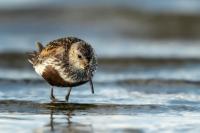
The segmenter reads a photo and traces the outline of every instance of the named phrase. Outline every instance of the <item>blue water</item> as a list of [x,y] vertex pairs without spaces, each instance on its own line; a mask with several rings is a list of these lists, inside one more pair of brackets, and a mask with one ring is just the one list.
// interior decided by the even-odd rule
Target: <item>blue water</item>
[[[56,3],[50,0],[42,1],[26,1],[22,0],[17,2],[13,1],[0,1],[0,19],[0,96],[0,133],[27,133],[32,132],[36,133],[63,132],[100,132],[128,132],[144,133],[175,132],[179,133],[186,132],[199,132],[200,116],[200,52],[200,40],[183,37],[178,38],[165,34],[165,39],[153,37],[150,35],[155,34],[161,35],[164,24],[160,27],[149,23],[156,23],[150,19],[147,22],[141,15],[137,20],[138,14],[133,15],[135,10],[150,13],[152,18],[164,13],[175,14],[183,14],[198,15],[199,9],[199,1],[195,0],[187,1],[160,1],[156,0],[148,1],[139,0],[129,1],[128,0],[122,1],[117,0],[105,1],[95,1],[88,0],[84,1],[60,1]],[[25,52],[31,51],[36,49],[35,42],[39,41],[45,44],[55,39],[66,36],[75,36],[87,41],[93,46],[97,54],[99,61],[99,66],[94,78],[95,95],[92,95],[89,84],[73,88],[69,102],[62,107],[62,102],[55,105],[50,104],[49,93],[50,95],[50,87],[41,77],[37,75],[24,57]],[[68,88],[55,88],[55,97],[63,101]],[[178,33],[186,29],[179,29]],[[181,24],[182,21],[174,21]],[[19,56],[13,56],[13,52]],[[100,13],[106,11],[105,15]],[[177,28],[173,30],[177,33]],[[5,53],[9,57],[4,57]],[[100,8],[91,8],[96,6]],[[125,10],[127,7],[130,11]]]
[[76,8],[78,5],[78,7],[83,6],[102,6],[115,7],[120,6],[136,8],[136,9],[150,11],[159,13],[160,12],[179,13],[187,13],[191,14],[196,13],[198,14],[199,12],[200,2],[197,0],[189,0],[191,1],[185,0],[170,0],[166,1],[154,0],[149,1],[143,0],[122,0],[124,1],[118,0],[101,1],[99,0],[95,1],[91,0],[75,0],[77,1],[70,0],[66,1],[62,0],[57,1],[49,0],[40,1],[38,0],[28,0],[30,1],[23,0],[17,1],[13,0],[9,0],[7,1],[1,0],[0,3],[0,8],[4,9],[27,8],[27,7],[31,8],[41,6],[61,6],[66,5],[70,7]]

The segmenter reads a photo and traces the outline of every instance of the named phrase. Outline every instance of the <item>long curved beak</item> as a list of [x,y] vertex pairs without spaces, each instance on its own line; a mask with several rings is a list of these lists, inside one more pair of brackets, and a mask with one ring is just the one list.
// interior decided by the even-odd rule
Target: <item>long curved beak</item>
[[91,76],[89,80],[92,93],[93,95],[94,93],[94,89],[93,84]]

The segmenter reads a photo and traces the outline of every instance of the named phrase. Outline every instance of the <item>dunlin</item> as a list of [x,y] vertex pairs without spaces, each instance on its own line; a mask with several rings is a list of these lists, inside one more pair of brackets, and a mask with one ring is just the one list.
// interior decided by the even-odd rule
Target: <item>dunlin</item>
[[53,102],[57,101],[53,93],[53,88],[54,86],[61,87],[69,87],[68,93],[67,94],[65,98],[66,101],[68,101],[72,87],[78,86],[83,84],[89,82],[91,87],[92,93],[94,93],[92,78],[96,69],[97,65],[97,61],[96,56],[94,50],[91,46],[91,45],[84,41],[80,39],[73,37],[68,37],[66,38],[61,38],[50,42],[45,46],[44,47],[41,43],[37,43],[38,48],[39,50],[28,54],[28,59],[37,73],[41,76],[52,86],[51,89],[51,93],[50,97]]

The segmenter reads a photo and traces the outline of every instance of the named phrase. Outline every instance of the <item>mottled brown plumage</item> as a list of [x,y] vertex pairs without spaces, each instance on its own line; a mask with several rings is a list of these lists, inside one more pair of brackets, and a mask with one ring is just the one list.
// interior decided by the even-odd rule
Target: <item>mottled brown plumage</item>
[[46,67],[42,75],[42,76],[49,84],[53,86],[64,87],[72,87],[80,85],[86,83],[87,81],[76,82],[74,83],[68,82],[61,78],[58,72],[59,71],[57,71],[52,67],[50,65]]
[[[34,51],[34,52],[29,54],[29,62],[34,65],[32,66],[34,67],[36,72],[46,80],[51,86],[68,87],[72,87],[80,85],[90,81],[92,92],[94,92],[93,88],[92,79],[94,73],[96,69],[97,64],[96,61],[96,57],[93,48],[89,44],[82,40],[74,37],[69,37],[67,38],[61,38],[50,42],[44,47],[41,43],[37,43],[38,48],[39,50],[38,52]],[[53,88],[52,90],[51,99],[55,101],[55,97],[53,95]],[[66,100],[68,100],[70,91],[67,95]]]

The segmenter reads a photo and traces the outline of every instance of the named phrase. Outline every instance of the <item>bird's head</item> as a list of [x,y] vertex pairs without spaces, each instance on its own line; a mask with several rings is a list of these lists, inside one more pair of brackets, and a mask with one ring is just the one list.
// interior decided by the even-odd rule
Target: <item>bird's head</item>
[[85,71],[92,72],[96,69],[96,58],[93,48],[88,44],[84,42],[80,41],[80,42],[73,43],[69,51],[69,63],[74,67],[77,69]]
[[77,72],[77,70],[82,72],[86,74],[85,75],[86,79],[90,82],[90,86],[91,86],[92,93],[94,93],[93,83],[92,81],[93,73],[95,72],[97,65],[97,61],[95,53],[92,47],[88,44],[82,41],[80,41],[72,44],[68,54],[69,54],[69,64],[74,68],[75,68]]

